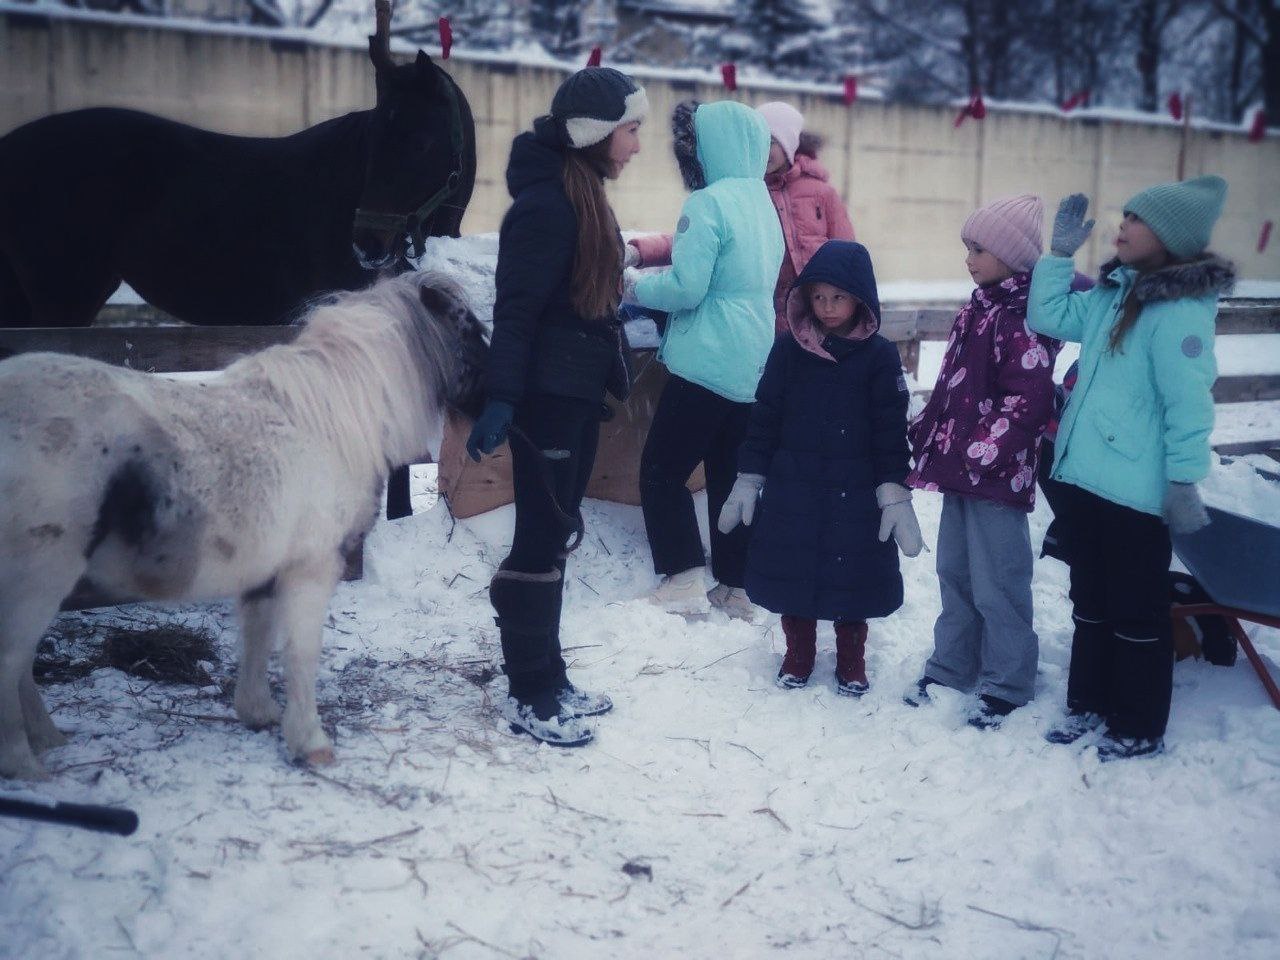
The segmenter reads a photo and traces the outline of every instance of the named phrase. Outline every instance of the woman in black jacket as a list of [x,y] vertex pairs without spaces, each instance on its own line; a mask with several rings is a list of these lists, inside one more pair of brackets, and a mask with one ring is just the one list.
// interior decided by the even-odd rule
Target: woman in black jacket
[[593,467],[605,391],[625,400],[628,385],[617,316],[624,258],[621,235],[604,191],[604,179],[615,179],[639,148],[638,128],[649,108],[643,88],[617,70],[596,67],[575,72],[557,90],[549,113],[514,140],[506,176],[513,203],[501,225],[493,329],[486,386],[487,402],[468,439],[468,451],[475,461],[497,448],[511,433],[516,518],[512,549],[489,586],[500,634],[510,696],[499,707],[514,730],[555,745],[574,746],[589,742],[593,732],[583,718],[607,712],[613,705],[607,696],[580,691],[568,680],[558,638],[568,540],[577,530],[576,517]]

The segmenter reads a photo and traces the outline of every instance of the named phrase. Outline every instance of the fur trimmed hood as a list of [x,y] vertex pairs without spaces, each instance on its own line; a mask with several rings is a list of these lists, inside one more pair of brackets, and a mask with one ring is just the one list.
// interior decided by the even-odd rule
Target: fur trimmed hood
[[674,109],[672,120],[673,150],[682,178],[687,189],[694,192],[706,186],[705,174],[697,155],[697,141],[694,120],[694,116],[701,103],[695,98],[679,102]]
[[[1199,297],[1211,294],[1225,294],[1231,290],[1236,280],[1236,271],[1233,263],[1211,252],[1206,253],[1190,261],[1171,263],[1150,273],[1138,274],[1134,282],[1134,291],[1139,303],[1150,303],[1175,300],[1187,297]],[[1113,258],[1101,267],[1098,282],[1105,287],[1120,286],[1115,274],[1126,267],[1117,258]]]

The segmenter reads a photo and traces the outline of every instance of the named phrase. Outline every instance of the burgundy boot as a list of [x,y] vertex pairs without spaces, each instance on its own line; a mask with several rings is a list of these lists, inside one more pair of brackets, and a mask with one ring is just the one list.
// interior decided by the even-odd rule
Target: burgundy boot
[[835,675],[837,683],[837,694],[860,698],[869,688],[865,667],[865,646],[868,633],[868,625],[861,621],[835,622],[836,646],[837,650]]
[[797,688],[805,686],[813,669],[816,656],[816,621],[808,618],[783,615],[781,621],[787,647],[786,653],[777,677],[777,686],[784,688]]

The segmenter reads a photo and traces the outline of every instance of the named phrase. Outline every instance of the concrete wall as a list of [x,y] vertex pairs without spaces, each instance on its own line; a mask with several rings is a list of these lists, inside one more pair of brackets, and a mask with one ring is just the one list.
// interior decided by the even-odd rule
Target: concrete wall
[[[1137,188],[1174,177],[1181,131],[1170,125],[991,109],[985,120],[953,128],[953,109],[890,104],[867,98],[848,109],[835,97],[814,92],[785,94],[829,142],[822,157],[851,211],[858,237],[871,248],[881,279],[947,280],[965,278],[959,227],[975,204],[1016,192],[1038,192],[1048,203],[1046,230],[1058,197],[1074,190],[1090,194],[1099,223],[1085,266],[1091,269],[1107,257],[1123,203]],[[284,135],[345,112],[373,106],[372,70],[362,47],[308,43],[294,36],[139,21],[17,13],[0,10],[0,134],[41,115],[91,105],[128,105],[216,130],[253,135]],[[1218,172],[1232,184],[1226,213],[1215,234],[1214,248],[1236,260],[1246,278],[1280,278],[1280,136],[1252,145],[1241,133],[1197,128],[1190,131],[1187,173]],[[504,174],[511,138],[546,108],[564,73],[554,68],[453,57],[447,65],[471,102],[476,119],[480,170],[464,232],[494,231],[508,203]],[[610,190],[623,229],[669,230],[685,197],[671,155],[667,118],[676,101],[693,95],[707,101],[727,96],[721,86],[666,79],[644,79],[654,113],[643,129],[643,151]],[[1255,251],[1261,225],[1267,219],[1277,221],[1277,235],[1264,255]],[[741,87],[735,96],[751,105],[780,97],[776,92]]]

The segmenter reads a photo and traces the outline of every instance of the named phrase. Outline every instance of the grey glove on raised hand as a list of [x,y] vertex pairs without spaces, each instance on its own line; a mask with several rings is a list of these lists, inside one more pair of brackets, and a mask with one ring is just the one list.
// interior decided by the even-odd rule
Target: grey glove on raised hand
[[721,533],[728,534],[740,524],[750,526],[753,521],[757,504],[765,478],[760,474],[739,473],[718,517],[717,528]]
[[1088,198],[1083,194],[1077,193],[1064,198],[1060,203],[1054,222],[1050,250],[1053,255],[1063,257],[1073,257],[1076,252],[1087,240],[1095,224],[1093,218],[1085,222],[1084,217],[1089,205]]
[[624,304],[637,304],[635,289],[637,282],[641,275],[634,267],[627,267],[623,273],[623,283],[622,298],[621,302]]
[[634,268],[640,266],[640,255],[638,247],[630,243],[624,243],[624,259],[623,263],[624,267]]
[[880,484],[876,489],[876,500],[881,509],[881,520],[878,539],[884,543],[892,536],[900,550],[908,557],[918,556],[924,547],[922,534],[911,501],[911,492],[904,486],[892,482]]
[[1172,533],[1182,535],[1194,533],[1210,524],[1210,519],[1198,492],[1196,485],[1192,483],[1170,482],[1167,487],[1163,503],[1163,515]]

